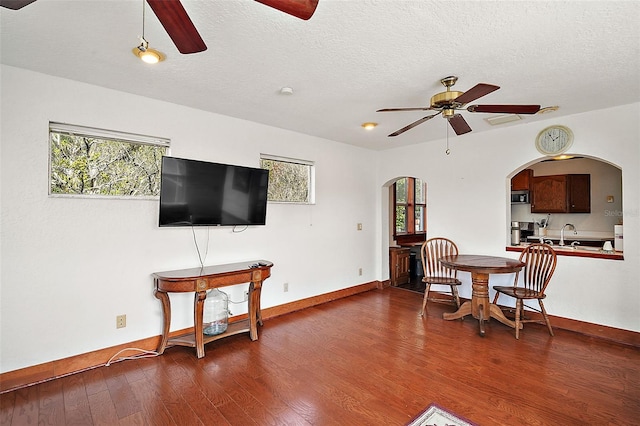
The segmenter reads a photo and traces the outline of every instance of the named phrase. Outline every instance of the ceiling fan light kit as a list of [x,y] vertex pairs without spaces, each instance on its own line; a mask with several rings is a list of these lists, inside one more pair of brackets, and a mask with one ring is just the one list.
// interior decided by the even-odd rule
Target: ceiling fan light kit
[[132,49],[132,53],[138,57],[146,63],[150,64],[154,64],[162,61],[165,59],[165,55],[159,51],[148,47],[148,43],[142,36],[140,45]]
[[[456,112],[464,109],[465,105],[500,88],[499,86],[484,83],[480,83],[470,89],[466,92],[454,91],[450,89],[459,79],[455,76],[449,76],[440,80],[441,84],[447,88],[445,92],[438,93],[432,96],[428,107],[406,108],[391,108],[381,109],[376,112],[417,111],[426,110],[439,111],[435,114],[424,117],[388,135],[390,137],[397,136],[440,114],[446,119],[458,136],[473,131],[470,127],[462,115]],[[529,114],[536,114],[540,109],[540,105],[472,105],[466,108],[466,111],[474,113]]]
[[160,52],[156,50],[152,49],[140,50],[139,48],[135,48],[131,51],[137,56],[144,62],[150,64],[155,64],[164,60],[165,56]]
[[140,37],[140,44],[136,47],[132,49],[132,53],[142,60],[144,62],[150,64],[155,64],[165,59],[165,55],[157,50],[149,48],[149,44],[145,37],[145,12],[146,8],[143,0],[142,5],[143,6],[142,13],[142,34]]

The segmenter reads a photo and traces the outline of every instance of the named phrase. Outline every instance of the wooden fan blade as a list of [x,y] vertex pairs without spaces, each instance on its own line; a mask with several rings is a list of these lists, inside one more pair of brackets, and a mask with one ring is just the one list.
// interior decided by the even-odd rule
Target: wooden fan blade
[[315,11],[319,0],[255,0],[258,2],[276,9],[286,13],[304,20],[307,20],[311,18]]
[[448,119],[449,123],[457,135],[461,135],[473,131],[461,114],[455,114],[454,116]]
[[0,0],[0,6],[3,7],[14,10],[18,10],[32,3],[37,0]]
[[541,105],[471,105],[466,109],[470,112],[494,113],[515,114],[533,114],[537,113],[540,109]]
[[179,0],[147,0],[147,2],[169,35],[180,52],[186,54],[201,52],[208,49],[198,32]]
[[416,107],[412,108],[390,108],[380,109],[375,112],[388,112],[407,111],[419,111],[430,110],[433,108],[429,107]]
[[424,117],[398,130],[388,135],[388,137],[394,137],[399,135],[415,127],[424,122],[429,120],[434,117],[440,114],[440,111],[439,113],[429,116]]
[[479,83],[461,95],[457,97],[454,101],[461,104],[465,104],[479,98],[484,96],[500,88],[499,86],[492,85],[483,83]]

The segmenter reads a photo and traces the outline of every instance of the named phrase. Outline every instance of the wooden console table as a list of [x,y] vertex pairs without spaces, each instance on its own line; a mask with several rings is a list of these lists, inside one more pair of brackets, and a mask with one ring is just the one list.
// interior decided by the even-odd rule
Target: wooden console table
[[[163,329],[161,341],[157,351],[161,355],[168,346],[182,346],[195,347],[198,359],[204,357],[204,345],[214,340],[241,333],[249,332],[252,341],[258,340],[257,324],[262,325],[260,298],[262,284],[270,275],[272,263],[264,260],[254,260],[245,262],[208,266],[204,267],[153,273],[154,281],[154,295],[162,302],[163,314]],[[212,336],[205,336],[203,332],[203,310],[207,290],[215,288],[228,286],[250,282],[248,294],[248,319],[231,323],[223,334]],[[168,292],[195,292],[194,305],[194,332],[174,337],[169,337],[171,317],[171,306]]]

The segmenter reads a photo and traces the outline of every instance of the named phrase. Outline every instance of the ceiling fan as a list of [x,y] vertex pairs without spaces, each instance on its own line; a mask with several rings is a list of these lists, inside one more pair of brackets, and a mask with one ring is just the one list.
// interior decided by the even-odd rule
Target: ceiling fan
[[426,107],[406,108],[388,108],[377,110],[377,112],[418,111],[426,111],[428,110],[439,111],[435,114],[426,116],[388,135],[390,137],[395,137],[427,121],[440,114],[447,119],[449,123],[457,135],[461,135],[470,132],[472,130],[462,115],[456,112],[465,109],[470,112],[514,114],[536,114],[540,109],[540,105],[472,105],[465,108],[465,105],[500,88],[499,86],[484,83],[480,83],[470,89],[466,92],[454,91],[450,89],[456,82],[458,78],[454,76],[449,76],[440,80],[442,84],[446,87],[446,91],[437,94],[431,97],[430,106]]
[[[179,0],[146,0],[180,52],[186,54],[201,52],[208,49],[187,13]],[[309,20],[315,11],[319,0],[254,0],[258,2],[304,20]],[[0,6],[14,10],[21,9],[37,0],[0,0]]]

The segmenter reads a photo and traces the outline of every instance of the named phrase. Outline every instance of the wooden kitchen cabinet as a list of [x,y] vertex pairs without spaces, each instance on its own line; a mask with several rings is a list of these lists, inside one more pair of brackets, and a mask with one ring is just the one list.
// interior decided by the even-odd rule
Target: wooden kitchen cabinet
[[531,180],[531,213],[590,213],[590,174],[570,174],[566,175],[534,176]]
[[514,176],[511,180],[511,191],[529,191],[530,187],[531,179],[533,175],[533,171],[530,169],[524,169]]
[[569,212],[574,213],[591,213],[590,192],[590,174],[572,174],[568,175],[569,183],[568,181],[569,203]]
[[389,255],[390,261],[390,285],[395,286],[402,284],[409,283],[410,279],[410,248],[396,247],[390,247]]

